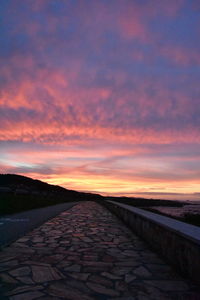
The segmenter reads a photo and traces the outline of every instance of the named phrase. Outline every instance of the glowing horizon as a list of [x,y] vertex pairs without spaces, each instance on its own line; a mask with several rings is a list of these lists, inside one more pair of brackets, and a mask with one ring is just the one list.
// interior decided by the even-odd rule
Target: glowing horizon
[[2,0],[0,4],[1,25],[0,54],[1,73],[0,78],[0,155],[1,173],[15,173],[35,178],[72,189],[109,195],[142,195],[166,198],[200,200],[200,80],[199,0],[142,1],[94,1],[29,0],[25,2]]

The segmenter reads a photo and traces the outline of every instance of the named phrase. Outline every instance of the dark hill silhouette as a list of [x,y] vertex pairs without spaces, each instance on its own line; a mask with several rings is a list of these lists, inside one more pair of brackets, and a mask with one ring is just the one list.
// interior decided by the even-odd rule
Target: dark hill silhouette
[[74,196],[85,200],[86,198],[97,197],[97,198],[101,197],[101,196],[97,194],[85,193],[67,189],[57,185],[54,185],[43,182],[39,180],[34,179],[20,175],[12,174],[0,174],[0,192],[5,186],[5,188],[17,193],[24,193],[24,194],[33,192],[44,193],[49,193],[58,194],[66,196]]
[[182,206],[183,202],[167,200],[149,199],[142,198],[120,197],[104,197],[98,194],[89,193],[85,193],[67,189],[57,185],[53,185],[37,180],[27,177],[19,175],[13,174],[0,174],[0,214],[8,214],[30,209],[42,207],[56,204],[65,202],[78,201],[86,201],[90,200],[97,201],[111,200],[132,205],[139,207],[160,206]]
[[78,201],[99,200],[104,197],[97,194],[85,193],[66,189],[57,185],[53,185],[37,180],[27,177],[19,175],[13,174],[0,174],[0,214],[7,214],[14,213],[25,210],[47,206],[65,202]]

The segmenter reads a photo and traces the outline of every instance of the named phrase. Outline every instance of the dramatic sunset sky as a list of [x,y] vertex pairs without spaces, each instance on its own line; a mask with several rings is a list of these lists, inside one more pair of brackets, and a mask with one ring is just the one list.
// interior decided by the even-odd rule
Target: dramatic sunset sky
[[1,166],[0,173],[15,173],[39,179],[52,184],[58,184],[70,189],[95,192],[108,195],[133,195],[173,199],[200,199],[200,4],[200,0],[34,0],[0,0],[0,162]]

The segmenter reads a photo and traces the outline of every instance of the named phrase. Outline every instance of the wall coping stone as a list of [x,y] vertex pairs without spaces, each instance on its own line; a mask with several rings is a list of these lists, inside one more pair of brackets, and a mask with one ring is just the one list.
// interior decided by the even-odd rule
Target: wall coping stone
[[188,224],[184,222],[176,220],[172,218],[161,215],[147,211],[143,209],[138,208],[125,204],[119,203],[115,201],[107,200],[107,202],[110,202],[121,207],[130,211],[147,219],[154,223],[156,223],[161,226],[167,228],[167,229],[177,233],[178,234],[200,245],[200,227],[194,225]]

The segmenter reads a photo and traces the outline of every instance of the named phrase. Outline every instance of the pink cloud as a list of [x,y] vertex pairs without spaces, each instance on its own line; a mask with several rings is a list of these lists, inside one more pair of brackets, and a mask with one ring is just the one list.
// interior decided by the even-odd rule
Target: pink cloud
[[166,1],[161,1],[157,0],[152,2],[148,0],[146,3],[142,3],[130,2],[125,6],[122,5],[117,21],[119,25],[119,30],[124,38],[131,39],[135,38],[143,42],[147,43],[151,43],[153,38],[153,42],[155,42],[156,35],[150,30],[149,25],[150,21],[157,16],[162,16],[175,17],[184,5],[186,0],[182,0],[172,1],[174,0]]
[[176,46],[172,45],[168,45],[163,47],[158,50],[162,56],[166,57],[167,58],[171,61],[179,65],[184,66],[194,65],[195,66],[200,65],[200,54],[198,50],[198,49],[191,48],[193,49],[188,49],[184,47]]
[[[136,143],[167,143],[176,141],[199,142],[199,129],[192,125],[191,116],[196,113],[196,105],[190,105],[190,95],[178,90],[173,91],[168,88],[166,83],[160,80],[155,83],[153,79],[146,79],[142,81],[134,80],[133,84],[137,87],[133,89],[126,89],[122,96],[120,90],[116,90],[115,86],[125,84],[129,76],[118,71],[112,79],[114,84],[107,86],[95,86],[86,87],[79,85],[79,74],[81,74],[81,64],[77,64],[72,71],[53,68],[37,69],[34,78],[23,75],[17,77],[16,82],[12,80],[2,90],[0,105],[2,112],[0,135],[0,140],[21,140],[26,141],[37,140],[43,143],[82,143],[91,139],[96,139],[108,141],[114,141]],[[190,123],[184,125],[184,136],[178,127],[179,119],[183,118]],[[34,63],[30,58],[24,61],[27,70],[34,69]],[[3,69],[7,77],[11,77],[11,69],[9,65]],[[20,65],[21,59],[13,60],[16,66]],[[157,126],[156,119],[163,122],[163,126]],[[175,128],[168,123],[166,124],[168,117],[171,122],[175,124]],[[193,104],[198,105],[198,99],[193,99]],[[193,82],[193,89],[197,88],[197,83]],[[71,83],[77,82],[76,87]],[[96,75],[94,71],[93,78]]]
[[138,10],[137,7],[131,7],[125,13],[120,14],[119,19],[118,18],[119,29],[123,37],[129,39],[136,38],[142,41],[146,41],[147,39],[147,30],[146,25],[141,19],[141,15]]

